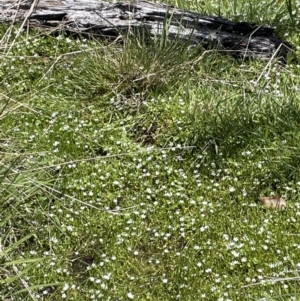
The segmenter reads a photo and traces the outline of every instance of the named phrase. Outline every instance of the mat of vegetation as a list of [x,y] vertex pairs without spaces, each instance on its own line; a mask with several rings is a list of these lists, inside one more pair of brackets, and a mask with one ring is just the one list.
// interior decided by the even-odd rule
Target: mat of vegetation
[[[140,40],[128,39],[122,44],[102,42],[64,36],[44,36],[37,32],[19,31],[19,27],[1,27],[0,56],[0,300],[185,300],[299,300],[300,238],[299,233],[300,197],[300,72],[297,63],[282,65],[275,61],[241,61],[215,51],[205,51],[200,47],[191,49],[179,42],[154,40],[145,44]],[[177,6],[238,20],[251,21],[277,26],[279,32],[299,49],[299,2],[257,1],[216,1],[211,3],[171,2]],[[271,195],[287,198],[286,210],[267,210],[257,203],[258,197]]]

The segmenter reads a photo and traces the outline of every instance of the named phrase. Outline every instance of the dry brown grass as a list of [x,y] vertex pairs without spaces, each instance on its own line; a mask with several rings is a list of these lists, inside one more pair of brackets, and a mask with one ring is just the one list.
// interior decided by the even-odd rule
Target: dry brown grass
[[259,200],[265,208],[269,208],[281,210],[281,209],[285,209],[287,207],[286,202],[286,200],[278,196],[273,196],[271,197],[260,197],[258,198]]

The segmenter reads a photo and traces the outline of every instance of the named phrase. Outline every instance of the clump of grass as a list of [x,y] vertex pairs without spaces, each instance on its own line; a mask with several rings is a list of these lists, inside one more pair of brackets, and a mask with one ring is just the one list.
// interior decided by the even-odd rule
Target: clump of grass
[[40,288],[38,284],[33,287],[28,283],[28,275],[46,258],[36,257],[34,252],[26,255],[19,250],[29,247],[29,251],[36,243],[36,232],[39,230],[37,226],[39,222],[44,222],[45,215],[34,215],[36,220],[31,220],[30,216],[35,212],[37,207],[43,212],[46,204],[41,203],[43,199],[42,194],[46,194],[46,188],[50,181],[44,177],[39,172],[40,179],[35,179],[35,175],[24,172],[24,162],[20,156],[11,161],[7,153],[1,158],[0,178],[1,188],[0,192],[1,196],[0,206],[1,210],[0,237],[0,269],[2,277],[0,278],[1,288],[0,296],[4,300],[11,297],[14,298],[22,293],[35,300],[35,294],[32,290]]
[[190,73],[184,66],[189,67],[188,53],[187,46],[179,42],[166,41],[163,45],[158,41],[141,41],[136,38],[126,38],[122,46],[118,45],[103,46],[99,45],[91,55],[85,55],[77,60],[78,64],[82,65],[82,72],[74,76],[74,86],[89,98],[100,97],[107,94],[110,96],[117,96],[120,103],[126,103],[126,100],[133,98],[133,102],[138,100],[142,101],[171,89],[186,80]]

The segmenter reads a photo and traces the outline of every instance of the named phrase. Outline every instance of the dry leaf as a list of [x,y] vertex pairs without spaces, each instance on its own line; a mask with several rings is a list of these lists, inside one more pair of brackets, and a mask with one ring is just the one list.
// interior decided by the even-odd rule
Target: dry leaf
[[272,197],[260,197],[258,198],[262,204],[265,208],[271,208],[280,210],[281,209],[285,209],[287,205],[285,199],[282,198],[278,196],[274,196]]

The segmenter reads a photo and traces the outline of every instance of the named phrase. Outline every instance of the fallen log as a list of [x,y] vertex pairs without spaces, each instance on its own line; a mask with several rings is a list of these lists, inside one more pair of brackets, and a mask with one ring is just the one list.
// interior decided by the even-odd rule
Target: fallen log
[[114,38],[119,38],[126,33],[152,36],[167,37],[171,39],[179,38],[187,41],[192,45],[200,44],[207,49],[216,48],[227,52],[232,55],[246,58],[253,57],[268,59],[275,57],[285,60],[293,48],[291,44],[276,35],[273,28],[245,22],[235,22],[219,17],[204,15],[194,12],[181,10],[173,6],[150,2],[142,0],[110,3],[94,0],[0,0],[0,23],[13,24],[17,22],[27,26],[44,30],[50,30],[57,33],[62,31],[95,37]]

